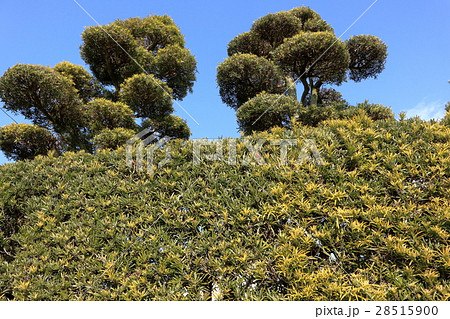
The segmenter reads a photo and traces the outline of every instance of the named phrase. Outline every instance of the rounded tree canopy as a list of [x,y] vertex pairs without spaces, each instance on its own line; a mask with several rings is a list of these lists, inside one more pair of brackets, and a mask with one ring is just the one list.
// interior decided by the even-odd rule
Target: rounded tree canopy
[[88,71],[84,67],[65,61],[57,64],[52,68],[56,71],[67,77],[73,81],[74,85],[77,90],[79,95],[83,102],[87,102],[96,97],[100,97],[102,94],[102,89],[100,85]]
[[237,53],[244,53],[253,54],[259,56],[266,57],[266,58],[270,57],[270,53],[273,49],[272,45],[267,41],[260,38],[255,32],[249,31],[250,32],[245,32],[237,36],[228,44],[227,52],[229,57]]
[[270,43],[273,48],[275,48],[283,43],[284,39],[289,38],[293,36],[302,30],[302,22],[294,15],[289,12],[283,11],[273,14],[269,14],[257,20],[252,26],[251,31],[257,34],[261,39],[265,40]]
[[107,128],[104,129],[96,135],[94,137],[92,140],[96,148],[101,149],[116,149],[121,146],[124,146],[129,139],[133,137],[137,133],[133,130],[120,127],[111,129]]
[[10,124],[12,125],[7,125],[0,128],[0,148],[4,153],[7,158],[14,160],[19,160],[32,159],[38,155],[46,155],[51,150],[57,150],[57,140],[50,131],[45,128],[36,125],[24,124]]
[[313,19],[306,21],[302,26],[302,30],[308,32],[327,32],[334,33],[334,31],[332,27],[325,21],[321,19]]
[[186,97],[188,93],[192,93],[192,89],[196,78],[197,66],[195,58],[190,52],[189,50],[178,45],[170,45],[161,49],[160,49],[154,59],[152,73],[154,73],[156,78],[165,81],[172,90],[173,96],[174,99],[181,100]]
[[50,68],[38,65],[18,64],[7,70],[0,79],[0,98],[4,103],[4,107],[9,110],[21,114],[35,124],[49,128],[53,128],[56,132],[61,133],[66,132],[72,128],[77,126],[77,119],[81,118],[81,105],[79,97],[73,81],[69,78]]
[[131,57],[135,57],[138,43],[128,29],[115,24],[110,25],[89,27],[85,29],[82,35],[81,55],[84,61],[89,65],[92,72],[97,79],[102,83],[106,85],[113,85],[118,89],[124,80],[136,72],[138,67]]
[[301,21],[302,25],[304,24],[309,20],[321,20],[321,16],[316,12],[310,8],[305,6],[301,6],[303,7],[297,7],[290,10],[288,12],[296,17]]
[[380,39],[371,35],[357,35],[359,36],[354,36],[345,42],[350,55],[349,75],[350,79],[356,82],[369,78],[376,78],[384,69],[387,56],[387,45]]
[[286,95],[261,93],[241,106],[237,112],[237,119],[239,127],[245,134],[250,134],[255,131],[263,131],[276,126],[289,127],[292,119],[296,112],[302,105],[295,99]]
[[238,53],[226,59],[217,69],[217,82],[220,89],[220,94],[223,102],[232,108],[237,109],[243,104],[263,91],[270,93],[283,93],[286,87],[284,76],[274,63],[267,59],[250,54],[244,54]]
[[144,118],[153,118],[168,115],[173,112],[172,101],[172,89],[164,82],[156,78],[152,75],[142,74],[136,74],[126,80],[123,84],[119,95],[122,102],[130,106],[130,107],[135,113],[137,117]]
[[318,78],[324,83],[328,83],[341,84],[346,78],[346,74],[349,64],[349,54],[344,43],[335,37],[335,35],[329,32],[303,32],[287,40],[273,52],[273,57],[285,71],[289,72],[295,79],[306,78]]
[[100,98],[91,101],[84,106],[86,122],[86,125],[90,132],[95,134],[106,128],[111,129],[120,127],[121,128],[133,129],[136,125],[134,119],[133,112],[128,105],[118,102],[113,102],[104,98]]
[[191,131],[186,123],[182,118],[172,115],[169,115],[155,119],[148,119],[143,122],[142,127],[145,128],[149,128],[158,133],[162,136],[166,136],[174,138],[184,139],[188,139],[191,135]]
[[297,17],[301,21],[302,25],[302,31],[317,32],[323,31],[334,32],[333,28],[324,20],[321,17],[317,12],[308,7],[303,6],[301,7],[297,7],[290,10],[289,13]]
[[184,37],[181,33],[180,30],[169,16],[166,15],[162,16],[154,15],[143,18],[131,18],[124,20],[116,20],[115,24],[119,25],[126,28],[130,31],[134,38],[138,40],[139,44],[145,48],[146,50],[155,54],[158,50],[167,46],[176,44],[184,48],[185,42]]

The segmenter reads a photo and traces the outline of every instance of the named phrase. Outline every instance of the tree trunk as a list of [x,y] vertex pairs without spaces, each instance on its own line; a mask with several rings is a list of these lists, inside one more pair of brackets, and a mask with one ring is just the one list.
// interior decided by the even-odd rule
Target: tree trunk
[[314,86],[312,86],[311,91],[311,98],[310,105],[317,106],[318,102],[318,91],[316,87]]
[[306,99],[310,89],[309,85],[306,78],[301,78],[301,82],[302,82],[304,89],[301,98],[300,102],[301,102],[303,106],[306,106]]
[[288,75],[289,76],[286,76],[287,92],[286,92],[288,96],[292,97],[297,100],[297,94],[296,83],[292,77]]
[[311,81],[311,98],[310,105],[317,106],[318,104],[320,87],[322,86],[323,82],[319,80],[314,84],[312,78]]

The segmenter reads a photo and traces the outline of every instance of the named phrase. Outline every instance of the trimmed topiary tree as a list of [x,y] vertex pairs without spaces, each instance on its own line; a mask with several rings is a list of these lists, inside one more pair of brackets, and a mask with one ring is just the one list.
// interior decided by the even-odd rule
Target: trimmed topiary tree
[[[59,63],[52,68],[38,65],[18,64],[7,70],[0,79],[0,97],[6,110],[21,114],[35,125],[53,132],[58,140],[61,151],[74,150],[84,150],[92,153],[101,139],[91,140],[106,128],[115,133],[124,132],[115,128],[138,130],[135,117],[142,121],[151,120],[152,126],[186,139],[191,134],[185,122],[169,115],[173,112],[173,99],[181,100],[190,92],[196,79],[195,74],[197,70],[195,57],[185,47],[184,37],[171,18],[167,16],[151,16],[143,18],[132,18],[124,20],[118,20],[108,25],[86,28],[82,35],[81,55],[92,71],[93,76],[84,68],[66,61]],[[20,139],[14,147],[4,144],[6,153],[17,159],[21,159],[25,156],[21,153],[12,154],[12,150],[22,150],[24,141]],[[41,147],[29,151],[29,154],[42,154]],[[103,133],[101,145],[105,144],[105,139],[109,133]],[[118,138],[114,138],[109,147],[117,144]],[[16,134],[23,137],[28,135],[21,131]],[[34,145],[34,141],[30,141],[30,145]]]
[[[224,103],[236,110],[242,105],[262,92],[284,94],[299,100],[303,106],[314,105],[324,105],[320,98],[320,92],[324,85],[339,85],[350,79],[358,82],[364,79],[377,77],[384,68],[387,55],[387,47],[378,37],[367,35],[355,36],[344,42],[337,38],[331,26],[322,19],[319,14],[307,7],[299,7],[291,10],[266,15],[255,21],[250,30],[235,37],[228,45],[228,58],[217,68],[217,81],[220,94]],[[296,83],[301,83],[303,90],[302,94],[297,96]],[[300,109],[295,115],[300,117]],[[266,70],[277,70],[270,72]]]

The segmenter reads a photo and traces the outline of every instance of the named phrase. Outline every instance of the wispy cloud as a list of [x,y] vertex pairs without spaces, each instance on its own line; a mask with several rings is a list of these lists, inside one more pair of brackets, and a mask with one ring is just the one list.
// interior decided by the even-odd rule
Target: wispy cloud
[[445,115],[445,102],[441,100],[431,101],[426,100],[428,99],[424,99],[415,106],[415,107],[405,110],[408,118],[412,117],[417,116],[424,120],[437,119],[442,119]]

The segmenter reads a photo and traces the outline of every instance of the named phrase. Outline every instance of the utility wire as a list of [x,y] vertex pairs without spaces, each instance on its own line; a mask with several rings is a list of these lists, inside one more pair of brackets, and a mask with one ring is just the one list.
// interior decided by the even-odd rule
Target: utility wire
[[11,120],[13,120],[16,124],[20,124],[11,116],[1,107],[0,108]]

